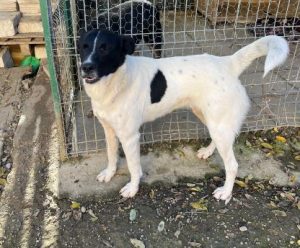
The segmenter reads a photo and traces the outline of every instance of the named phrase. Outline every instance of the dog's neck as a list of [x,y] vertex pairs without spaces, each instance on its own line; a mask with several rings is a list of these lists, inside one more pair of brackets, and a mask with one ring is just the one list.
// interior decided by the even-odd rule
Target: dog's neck
[[126,60],[125,61],[117,70],[117,71],[101,78],[100,80],[93,84],[84,83],[84,86],[87,94],[91,99],[91,100],[100,104],[104,107],[108,105],[112,104],[118,95],[125,87],[127,83],[127,79],[126,74],[127,67]]

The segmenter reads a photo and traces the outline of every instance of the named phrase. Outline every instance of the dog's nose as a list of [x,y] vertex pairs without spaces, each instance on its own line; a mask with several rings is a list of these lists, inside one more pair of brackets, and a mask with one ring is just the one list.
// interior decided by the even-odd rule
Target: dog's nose
[[82,67],[82,69],[85,73],[89,73],[93,71],[95,68],[93,64],[91,63],[83,63],[81,69]]

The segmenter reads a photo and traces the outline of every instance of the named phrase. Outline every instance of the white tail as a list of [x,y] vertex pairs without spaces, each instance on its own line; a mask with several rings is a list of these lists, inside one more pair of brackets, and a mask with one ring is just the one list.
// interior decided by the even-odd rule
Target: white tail
[[266,36],[252,43],[241,49],[231,56],[232,63],[238,76],[251,64],[254,59],[264,56],[268,56],[266,58],[264,69],[264,73],[263,77],[265,77],[269,71],[278,66],[282,64],[286,59],[289,53],[289,49],[287,41],[284,38],[276,36]]

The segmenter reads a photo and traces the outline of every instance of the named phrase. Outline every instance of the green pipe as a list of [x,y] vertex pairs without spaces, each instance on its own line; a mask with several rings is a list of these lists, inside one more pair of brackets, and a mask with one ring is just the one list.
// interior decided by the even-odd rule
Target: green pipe
[[40,0],[40,4],[42,20],[43,26],[45,43],[46,47],[47,58],[49,74],[50,74],[50,80],[52,95],[54,103],[54,106],[55,114],[61,114],[62,111],[61,106],[61,100],[59,90],[58,81],[56,76],[55,61],[54,63],[53,52],[52,41],[52,37],[50,29],[51,21],[50,23],[51,13],[51,4],[49,0]]
[[56,122],[58,129],[58,134],[60,141],[60,158],[64,161],[67,157],[65,144],[64,127],[62,117],[62,110],[60,93],[59,88],[59,84],[56,75],[55,63],[53,55],[53,50],[52,39],[53,39],[51,31],[52,25],[52,15],[51,0],[40,0],[40,7],[42,19],[46,49],[49,74],[50,78],[50,83],[53,101],[55,114]]

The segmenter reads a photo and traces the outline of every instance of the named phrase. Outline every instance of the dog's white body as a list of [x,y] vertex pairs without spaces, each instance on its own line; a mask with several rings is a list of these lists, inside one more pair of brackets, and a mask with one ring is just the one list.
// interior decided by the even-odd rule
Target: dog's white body
[[[225,164],[226,176],[225,185],[214,192],[214,196],[227,202],[230,200],[238,166],[232,148],[235,137],[239,131],[250,105],[248,97],[244,88],[241,84],[238,77],[254,59],[266,55],[265,73],[284,62],[288,54],[288,45],[284,39],[274,36],[269,36],[258,40],[240,50],[232,56],[219,57],[206,54],[201,55],[155,59],[143,57],[127,56],[124,64],[114,73],[104,77],[95,84],[84,83],[85,89],[91,100],[94,113],[104,127],[107,142],[108,158],[108,167],[97,176],[98,180],[108,182],[116,172],[117,154],[118,143],[117,138],[121,141],[126,157],[132,180],[120,192],[125,197],[132,197],[137,193],[142,170],[140,165],[139,134],[139,128],[145,122],[152,121],[178,108],[190,108],[208,128],[212,141],[209,147],[198,150],[198,157],[206,159],[217,148]],[[151,103],[150,94],[150,84],[155,74],[158,70],[162,72],[167,82],[167,89],[160,102]]]

